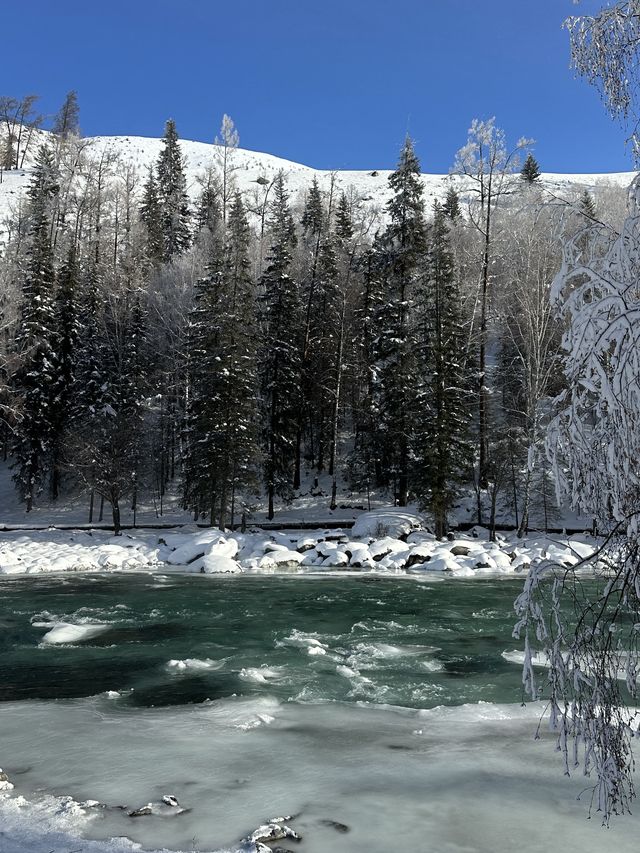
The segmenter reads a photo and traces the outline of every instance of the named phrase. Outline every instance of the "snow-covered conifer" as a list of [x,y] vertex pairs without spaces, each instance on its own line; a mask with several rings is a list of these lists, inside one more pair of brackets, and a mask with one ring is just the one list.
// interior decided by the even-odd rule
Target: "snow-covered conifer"
[[47,472],[52,434],[51,406],[55,376],[53,339],[55,327],[55,315],[53,297],[55,278],[53,254],[51,243],[51,226],[50,209],[54,198],[58,191],[58,183],[51,151],[44,143],[39,149],[28,193],[29,201],[29,226],[27,256],[21,281],[22,292],[19,323],[16,338],[18,365],[14,378],[14,389],[20,400],[20,416],[15,435],[14,450],[16,472],[14,478],[29,512]]
[[383,292],[374,320],[377,333],[375,341],[375,394],[379,417],[379,430],[383,436],[386,470],[396,484],[399,505],[404,506],[408,503],[411,467],[411,437],[414,427],[414,410],[412,398],[417,378],[417,367],[413,334],[413,311],[417,283],[420,279],[427,244],[422,181],[419,164],[411,140],[407,138],[402,149],[397,169],[388,180],[394,193],[387,206],[390,222],[380,241]]
[[185,502],[195,513],[208,512],[212,524],[216,522],[224,530],[230,509],[233,518],[236,500],[256,486],[260,459],[258,432],[258,410],[256,368],[257,331],[255,294],[249,259],[250,232],[241,196],[237,192],[229,209],[225,239],[220,241],[205,278],[198,282],[196,301],[191,317],[190,334],[190,393],[186,424],[187,452],[185,462]]
[[416,398],[419,420],[414,443],[414,451],[417,461],[415,476],[417,491],[423,503],[433,514],[436,537],[444,536],[447,531],[447,517],[459,485],[469,478],[469,469],[473,454],[469,439],[471,390],[471,379],[453,257],[449,244],[448,219],[442,207],[435,204],[433,223],[429,230],[429,251],[418,299],[419,333],[418,339],[420,368]]
[[537,162],[533,155],[529,153],[520,172],[521,179],[526,183],[531,185],[538,181],[541,173]]
[[159,201],[163,241],[162,250],[162,258],[166,262],[185,251],[191,243],[189,205],[186,190],[186,181],[183,161],[174,120],[169,119],[166,123],[162,149],[157,162],[156,176]]
[[268,496],[270,519],[274,514],[274,499],[276,494],[286,500],[291,500],[297,441],[300,419],[301,381],[301,339],[303,322],[297,284],[291,274],[292,251],[296,243],[296,236],[283,177],[279,175],[274,185],[274,199],[271,206],[269,225],[271,244],[266,268],[261,278],[262,298],[261,323],[264,344],[261,353],[261,379],[264,410],[264,440],[265,452],[264,475]]

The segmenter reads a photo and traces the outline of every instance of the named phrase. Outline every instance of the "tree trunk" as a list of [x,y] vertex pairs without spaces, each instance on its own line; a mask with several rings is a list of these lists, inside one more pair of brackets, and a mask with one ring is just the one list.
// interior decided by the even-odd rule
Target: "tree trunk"
[[121,535],[121,523],[119,502],[117,498],[113,498],[111,501],[112,507],[112,512],[114,532],[115,537]]
[[301,483],[301,453],[302,431],[299,425],[296,434],[294,466],[293,486],[294,490],[300,489]]
[[521,538],[525,535],[528,527],[529,521],[530,494],[531,488],[531,472],[528,468],[525,481],[521,520],[519,526],[518,524],[517,536]]
[[220,512],[218,521],[218,525],[219,529],[223,532],[225,531],[226,520],[227,504],[227,493],[226,484],[224,484],[221,490],[220,505]]

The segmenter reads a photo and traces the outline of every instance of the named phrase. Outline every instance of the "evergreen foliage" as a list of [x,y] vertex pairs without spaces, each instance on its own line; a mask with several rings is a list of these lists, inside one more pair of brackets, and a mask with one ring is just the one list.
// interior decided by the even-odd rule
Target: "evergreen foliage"
[[412,319],[417,283],[420,279],[427,244],[422,183],[419,164],[411,140],[407,138],[403,147],[397,169],[388,180],[394,193],[387,206],[390,221],[380,243],[377,262],[382,268],[382,293],[374,321],[377,334],[374,345],[374,392],[379,418],[379,430],[382,445],[380,457],[385,468],[384,476],[395,481],[400,507],[408,503],[411,468],[410,438],[413,431],[414,410],[410,402],[418,379],[414,339],[412,333]]
[[442,209],[445,215],[453,222],[457,221],[461,216],[461,212],[459,196],[458,192],[453,187],[449,187],[446,194],[445,200],[442,206]]
[[142,200],[140,206],[140,217],[146,229],[146,248],[149,261],[153,264],[158,264],[163,260],[164,246],[163,221],[162,210],[157,181],[152,167],[149,167],[148,176],[144,186]]
[[262,396],[264,411],[264,445],[265,449],[264,478],[269,504],[268,517],[274,516],[274,498],[276,494],[287,501],[292,499],[297,435],[299,427],[299,404],[301,397],[301,349],[300,345],[301,309],[296,282],[292,276],[292,252],[296,244],[295,231],[283,178],[281,174],[274,184],[274,200],[271,206],[269,226],[272,241],[267,265],[260,282],[263,291],[261,316],[262,336],[264,343],[260,357]]
[[218,241],[205,278],[199,282],[189,330],[189,351],[190,395],[186,423],[187,452],[185,459],[185,503],[197,516],[204,511],[209,513],[211,524],[217,523],[224,530],[230,507],[233,520],[237,492],[245,493],[256,487],[260,457],[258,431],[258,406],[256,380],[256,345],[257,337],[255,292],[249,261],[250,232],[241,196],[236,194],[228,211],[226,239]]
[[14,477],[29,512],[49,469],[53,428],[51,407],[55,382],[55,358],[54,343],[55,317],[53,297],[55,278],[51,233],[50,206],[59,189],[51,151],[45,144],[39,150],[28,192],[29,204],[29,230],[25,269],[21,277],[21,302],[19,323],[15,340],[18,364],[14,377],[14,390],[21,400],[20,425],[15,437],[13,450],[16,470]]
[[423,503],[433,514],[436,537],[444,536],[447,531],[447,517],[456,494],[456,487],[468,479],[472,449],[469,441],[471,392],[471,377],[465,354],[464,328],[452,254],[449,242],[447,214],[437,203],[434,208],[434,219],[429,231],[430,247],[420,294],[419,314],[421,318],[420,362],[421,366],[420,394],[418,398],[420,424],[416,432],[417,490]]
[[54,501],[59,496],[63,459],[63,441],[69,425],[75,374],[78,344],[80,333],[78,310],[79,269],[76,251],[76,246],[71,246],[67,259],[58,274],[57,290],[54,303],[53,368],[54,381],[52,389],[51,412],[52,441],[51,452],[51,496]]
[[190,216],[183,162],[174,120],[169,119],[166,123],[162,149],[158,159],[156,174],[162,236],[162,260],[167,262],[187,249],[191,243],[190,224]]
[[541,175],[537,161],[531,153],[529,153],[521,170],[520,175],[522,180],[529,185],[536,183],[539,179]]

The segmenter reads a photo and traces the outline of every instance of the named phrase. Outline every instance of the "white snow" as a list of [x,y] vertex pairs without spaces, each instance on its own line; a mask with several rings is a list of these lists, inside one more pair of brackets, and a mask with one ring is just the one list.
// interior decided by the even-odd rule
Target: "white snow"
[[[144,530],[128,531],[120,538],[101,530],[64,530],[0,531],[0,574],[30,574],[48,572],[82,571],[193,572],[208,574],[248,572],[252,573],[352,571],[383,574],[440,575],[467,577],[521,573],[543,561],[551,560],[564,567],[575,567],[598,548],[599,541],[588,535],[563,536],[532,534],[520,540],[515,534],[499,535],[496,542],[490,542],[484,531],[475,530],[452,539],[437,540],[425,530],[408,531],[421,522],[418,515],[391,508],[363,514],[362,523],[350,531],[294,531],[235,533],[184,528],[178,532]],[[389,525],[393,523],[396,536],[390,534]],[[381,519],[389,522],[381,529]]]
[[[375,169],[358,171],[340,170],[319,170],[269,154],[238,148],[231,153],[234,179],[239,189],[254,203],[247,207],[259,207],[269,183],[281,170],[295,199],[305,193],[315,177],[321,189],[328,189],[331,182],[336,183],[333,190],[351,192],[362,199],[372,212],[382,213],[391,194],[388,181],[391,171]],[[150,165],[155,163],[162,148],[162,139],[133,136],[102,136],[83,139],[84,151],[90,159],[99,160],[106,151],[117,158],[117,167],[114,172],[133,164],[142,184]],[[557,195],[584,188],[596,192],[600,186],[629,186],[634,176],[633,172],[593,174],[562,174],[546,173],[541,176],[540,185]],[[213,144],[181,139],[180,144],[185,163],[188,192],[194,202],[201,190],[200,180],[211,166],[220,171],[219,148]],[[2,221],[18,209],[30,176],[30,168],[40,141],[49,135],[45,130],[36,133],[23,169],[5,172],[0,187],[0,240],[2,236]],[[442,200],[451,184],[464,193],[465,180],[450,175],[424,174],[422,177],[426,204],[429,208],[435,200]],[[267,180],[265,185],[258,182]]]

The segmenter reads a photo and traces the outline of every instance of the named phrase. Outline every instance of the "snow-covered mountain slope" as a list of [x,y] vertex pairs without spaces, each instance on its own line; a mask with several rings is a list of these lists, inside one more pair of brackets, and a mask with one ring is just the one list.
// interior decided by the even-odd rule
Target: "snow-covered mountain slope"
[[[279,171],[283,172],[294,199],[307,190],[315,175],[322,190],[328,191],[333,179],[335,192],[345,191],[365,201],[372,211],[383,209],[390,196],[388,180],[391,170],[351,171],[323,171],[268,154],[239,148],[230,152],[230,162],[233,169],[233,177],[239,189],[258,206],[262,205],[268,185]],[[87,156],[97,160],[106,152],[118,157],[112,168],[116,174],[130,164],[134,164],[142,185],[149,166],[155,163],[162,146],[162,139],[129,136],[87,138],[83,140]],[[186,165],[188,189],[192,199],[198,196],[201,187],[200,180],[210,167],[220,170],[222,149],[214,144],[182,140],[180,144]],[[541,182],[543,186],[555,193],[563,194],[577,188],[595,190],[600,186],[626,187],[632,180],[634,172],[594,174],[543,174]],[[23,169],[4,173],[0,189],[0,223],[15,211],[29,179],[30,168],[37,145],[37,139],[31,147]],[[423,174],[427,207],[436,199],[442,199],[452,182],[460,188],[461,180],[447,175]],[[42,132],[38,136],[44,138],[49,134]]]

